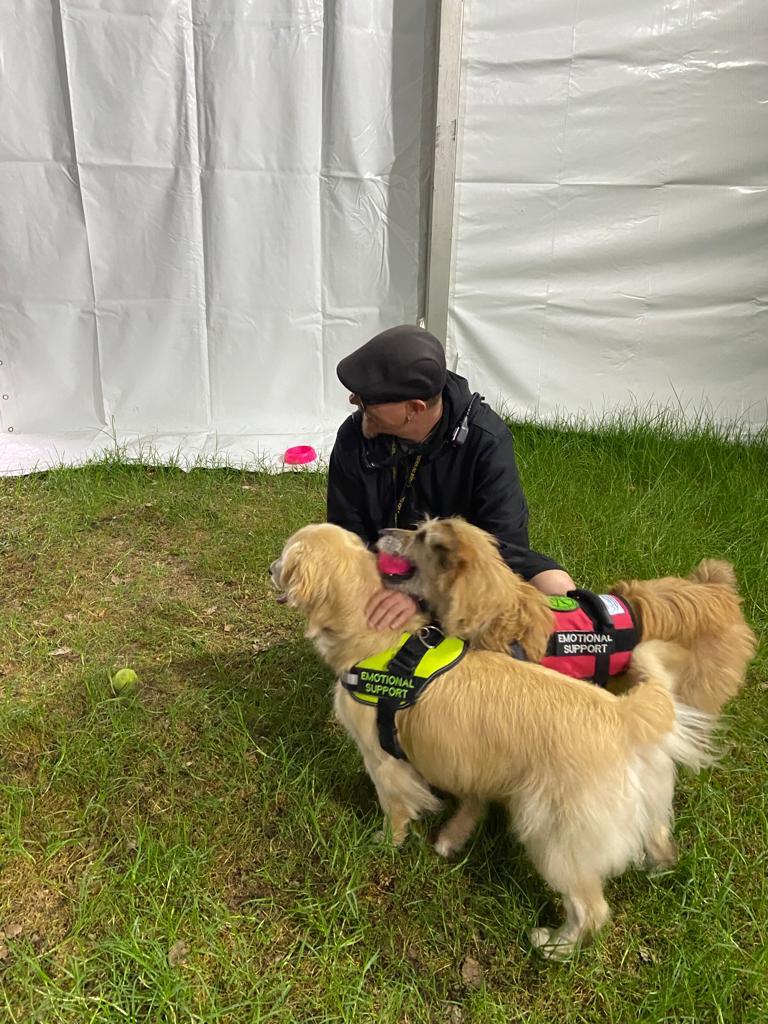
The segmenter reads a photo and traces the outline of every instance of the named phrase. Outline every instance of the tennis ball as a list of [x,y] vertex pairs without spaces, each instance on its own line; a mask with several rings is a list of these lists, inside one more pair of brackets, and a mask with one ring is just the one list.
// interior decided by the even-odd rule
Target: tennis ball
[[127,668],[122,668],[112,675],[110,682],[113,692],[117,695],[132,693],[135,690],[138,679],[138,675],[133,669]]

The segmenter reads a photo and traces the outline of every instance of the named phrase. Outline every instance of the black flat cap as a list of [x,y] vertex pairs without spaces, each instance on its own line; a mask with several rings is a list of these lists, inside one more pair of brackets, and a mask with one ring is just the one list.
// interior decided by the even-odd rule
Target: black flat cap
[[442,391],[446,378],[445,350],[436,337],[427,331],[412,325],[401,325],[382,332],[340,361],[337,367],[338,378],[350,392],[357,395],[367,404],[374,404],[431,398]]

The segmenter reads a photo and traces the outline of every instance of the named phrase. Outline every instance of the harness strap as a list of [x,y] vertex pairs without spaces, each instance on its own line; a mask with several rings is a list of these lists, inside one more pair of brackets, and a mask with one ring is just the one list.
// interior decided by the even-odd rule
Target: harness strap
[[444,635],[440,629],[434,625],[422,628],[418,633],[411,635],[405,643],[389,662],[387,670],[393,674],[412,675],[416,667],[419,663],[427,650],[434,648],[444,639]]
[[[633,628],[634,634],[634,646],[638,645],[642,640],[642,631],[638,616],[634,607],[629,601],[623,598],[617,598],[622,601],[622,602],[629,613]],[[619,596],[614,594],[613,596],[617,597]]]
[[511,656],[517,660],[528,661],[528,658],[524,648],[520,642],[518,640],[509,646],[509,652]]
[[394,702],[380,698],[376,706],[376,720],[379,743],[382,748],[393,757],[400,760],[407,760],[398,740],[395,719],[396,708]]
[[[613,632],[614,628],[613,620],[599,597],[591,591],[579,588],[569,592],[567,596],[575,598],[592,621],[596,631],[607,632]],[[607,684],[610,673],[610,652],[604,651],[595,655],[595,671],[593,679],[597,685],[604,688]]]
[[[445,638],[442,632],[436,625],[429,625],[410,637],[389,662],[387,671],[397,675],[411,676],[427,650],[434,648]],[[397,702],[380,696],[376,709],[378,738],[382,748],[394,758],[407,760],[398,740],[395,716],[398,709]]]

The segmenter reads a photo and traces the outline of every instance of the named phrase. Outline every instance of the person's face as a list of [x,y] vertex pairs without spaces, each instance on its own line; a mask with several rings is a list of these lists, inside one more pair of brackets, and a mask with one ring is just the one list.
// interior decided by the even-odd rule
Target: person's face
[[358,395],[352,394],[348,400],[363,412],[362,423],[362,431],[365,438],[370,439],[381,434],[396,436],[402,436],[403,432],[407,432],[414,415],[412,407],[415,403],[410,401],[365,405]]

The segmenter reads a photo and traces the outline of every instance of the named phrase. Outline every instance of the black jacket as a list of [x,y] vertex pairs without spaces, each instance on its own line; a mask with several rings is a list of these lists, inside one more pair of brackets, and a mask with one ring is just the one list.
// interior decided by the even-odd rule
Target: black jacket
[[[437,517],[461,516],[497,537],[503,559],[527,580],[546,569],[561,568],[554,560],[530,550],[527,531],[528,510],[515,459],[512,435],[503,420],[479,398],[472,407],[466,441],[458,447],[450,439],[473,399],[465,379],[449,372],[443,395],[443,415],[431,437],[421,445],[415,446],[384,436],[365,441],[361,429],[361,411],[352,415],[340,426],[330,460],[327,505],[327,520],[350,530],[372,545],[382,529],[390,526],[413,527],[426,515]],[[417,455],[422,456],[411,486],[406,486]],[[400,514],[396,515],[398,501],[405,495]]]

